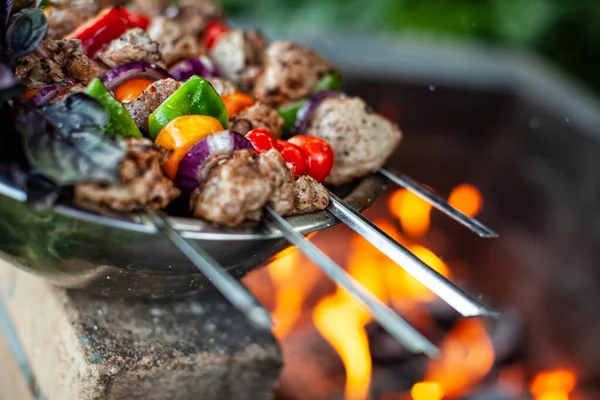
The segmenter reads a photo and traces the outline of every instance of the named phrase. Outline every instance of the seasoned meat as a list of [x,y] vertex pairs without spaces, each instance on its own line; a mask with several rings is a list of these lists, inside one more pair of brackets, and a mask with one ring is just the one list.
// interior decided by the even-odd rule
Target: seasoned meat
[[182,83],[170,78],[166,78],[155,82],[146,88],[135,100],[130,103],[125,103],[126,108],[138,126],[147,131],[149,122],[148,121],[149,116],[168,98],[182,85]]
[[78,26],[94,16],[100,11],[101,7],[106,5],[107,1],[89,0],[51,0],[52,6],[46,9],[48,24],[48,30],[47,37],[53,39],[61,39],[74,30]]
[[225,16],[223,10],[217,1],[211,0],[181,0],[177,2],[170,0],[134,0],[132,6],[135,11],[155,17],[164,16],[175,21],[182,26],[184,33],[190,34],[194,37],[202,33],[209,21],[222,19]]
[[27,89],[37,88],[71,79],[76,79],[88,83],[94,78],[103,74],[106,70],[95,62],[89,59],[83,52],[80,41],[76,39],[69,39],[67,40],[44,40],[43,45],[48,52],[52,54],[53,58],[49,59],[41,58],[38,53],[33,53],[19,59],[15,73]]
[[185,32],[184,28],[177,20],[169,19],[163,16],[158,16],[153,19],[148,29],[148,34],[151,39],[159,43],[159,50],[164,61],[168,65],[172,65],[179,61],[189,58],[199,56],[204,51],[199,44],[197,38],[190,34]]
[[263,69],[256,79],[254,92],[258,99],[270,105],[277,106],[290,101],[299,100],[308,96],[323,76],[333,71],[333,67],[325,60],[312,50],[287,42],[273,42],[266,50],[264,65]]
[[325,183],[337,186],[344,184],[364,175],[378,171],[392,154],[400,143],[402,134],[398,126],[382,116],[375,113],[362,99],[355,97],[346,97],[342,98],[329,98],[323,101],[316,109],[311,124],[305,134],[322,138],[330,144],[335,154],[335,164]]
[[282,129],[285,123],[282,117],[279,115],[277,110],[263,103],[257,102],[246,110],[239,114],[230,118],[230,129],[243,135],[247,134],[251,130],[257,128],[262,128],[267,130],[279,139],[282,134]]
[[295,200],[293,210],[286,215],[297,215],[309,213],[320,210],[324,210],[329,204],[330,198],[328,190],[325,187],[310,176],[302,176],[295,182],[294,187]]
[[135,28],[127,31],[121,37],[110,42],[106,48],[98,54],[98,58],[108,66],[112,68],[131,62],[138,61],[143,61],[156,64],[162,67],[166,67],[159,51],[159,43],[151,39],[147,33],[142,28]]
[[231,82],[221,78],[216,78],[212,77],[207,79],[220,96],[222,97],[226,95],[232,94],[236,92],[236,88]]
[[86,86],[81,83],[77,82],[76,83],[64,87],[58,90],[56,95],[53,99],[49,101],[49,104],[53,104],[61,102],[69,96],[73,94],[81,92],[85,90]]
[[147,139],[127,139],[128,152],[121,165],[121,171],[122,185],[113,185],[107,186],[94,183],[87,183],[76,185],[74,190],[76,203],[85,208],[97,208],[128,212],[147,206],[155,210],[161,209],[165,207],[181,193],[175,187],[172,181],[165,177],[162,171],[161,163],[164,159],[164,152]]
[[284,159],[278,151],[274,150],[258,155],[253,150],[237,150],[232,158],[214,168],[202,186],[198,189],[193,197],[191,206],[196,217],[231,227],[235,227],[247,220],[259,221],[262,215],[262,208],[269,203],[279,214],[284,215],[292,211],[294,206],[294,178],[291,172],[286,167]]
[[256,68],[262,65],[266,46],[264,39],[258,32],[246,32],[240,29],[234,29],[221,36],[211,50],[209,54],[222,76],[237,85],[242,84],[246,86],[250,85],[253,78],[256,74]]
[[162,14],[168,6],[172,3],[171,0],[133,0],[131,6],[134,11],[150,16],[158,16]]

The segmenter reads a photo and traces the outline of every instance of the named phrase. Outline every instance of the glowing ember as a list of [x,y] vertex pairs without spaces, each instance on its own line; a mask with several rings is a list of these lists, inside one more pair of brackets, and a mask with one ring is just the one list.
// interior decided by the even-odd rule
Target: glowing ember
[[464,214],[469,216],[474,217],[479,213],[483,205],[483,199],[481,194],[477,188],[469,184],[461,184],[454,189],[448,199],[448,203]]
[[494,351],[492,343],[483,324],[477,320],[465,319],[458,322],[457,324],[444,340],[440,348],[442,356],[430,362],[424,383],[439,385],[444,395],[450,398],[461,394],[483,379],[494,365]]
[[426,382],[422,382],[414,385],[411,391],[411,395],[413,400],[439,400],[443,399],[444,395],[443,389],[440,384],[436,383]]
[[393,193],[389,200],[389,207],[391,211],[400,221],[403,230],[406,235],[415,238],[421,238],[428,232],[430,225],[430,215],[432,207],[421,198],[404,189],[400,189]]
[[576,386],[577,381],[574,373],[567,370],[555,370],[557,371],[544,372],[537,374],[531,384],[530,390],[535,399],[536,400],[569,400],[569,396]]

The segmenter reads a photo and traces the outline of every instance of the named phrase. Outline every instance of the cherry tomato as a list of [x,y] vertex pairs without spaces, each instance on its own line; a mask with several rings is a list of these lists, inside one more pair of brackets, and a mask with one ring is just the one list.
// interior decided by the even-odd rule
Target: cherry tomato
[[245,137],[247,139],[251,142],[255,150],[259,153],[263,153],[274,148],[279,149],[277,141],[273,135],[268,131],[264,129],[254,129],[246,134]]
[[213,21],[207,26],[205,40],[205,47],[209,50],[214,46],[221,35],[229,30],[229,28],[225,26],[221,23],[217,21]]
[[291,170],[295,177],[299,177],[305,175],[307,171],[307,167],[304,155],[301,149],[297,146],[291,143],[282,140],[278,140],[277,143],[279,145],[279,149],[282,155],[286,162],[287,167]]
[[299,147],[305,158],[307,166],[307,174],[317,181],[321,183],[325,180],[332,170],[334,163],[334,153],[330,145],[324,140],[316,137],[299,135],[289,139],[288,142]]

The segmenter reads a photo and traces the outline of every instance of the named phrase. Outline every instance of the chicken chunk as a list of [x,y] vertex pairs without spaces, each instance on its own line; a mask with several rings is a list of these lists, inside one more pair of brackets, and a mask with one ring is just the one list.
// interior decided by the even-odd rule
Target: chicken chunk
[[151,39],[147,33],[142,28],[135,28],[129,30],[119,38],[110,42],[106,48],[98,54],[98,58],[111,69],[130,62],[139,61],[143,61],[156,64],[162,67],[166,67],[159,51],[159,43]]
[[124,104],[126,108],[138,126],[143,130],[147,130],[149,125],[148,118],[154,111],[182,85],[182,83],[170,78],[167,78],[153,83],[144,90],[136,99],[129,103]]
[[266,129],[276,137],[279,138],[282,136],[282,130],[285,123],[284,119],[279,114],[277,110],[263,103],[257,102],[243,112],[230,118],[230,129],[245,136],[250,131],[257,128]]
[[333,67],[325,60],[312,50],[287,42],[274,42],[266,49],[264,67],[256,79],[254,93],[259,100],[273,106],[278,106],[288,102],[302,99],[308,96],[316,86],[321,78],[327,74],[334,71]]
[[234,29],[226,33],[222,34],[211,50],[209,55],[214,62],[222,76],[245,89],[253,85],[253,80],[257,74],[257,70],[263,64],[264,52],[266,48],[266,44],[264,38],[257,32],[246,32],[240,29]]
[[194,216],[203,219],[231,227],[235,227],[248,220],[257,221],[261,219],[263,206],[270,204],[279,214],[284,215],[292,211],[294,206],[294,178],[291,172],[287,169],[285,161],[279,152],[274,150],[258,155],[253,150],[237,150],[232,158],[214,168],[209,174],[208,178],[193,196],[191,204]]
[[114,211],[130,212],[147,206],[154,210],[165,208],[170,202],[180,195],[180,191],[176,188],[171,180],[164,176],[161,165],[165,157],[163,150],[156,146],[149,139],[127,139],[128,152],[121,164],[121,170],[122,185],[103,185],[95,183],[76,184],[74,191],[76,203],[85,208],[102,209],[108,209]]
[[51,58],[43,58],[36,52],[20,58],[15,71],[16,75],[21,81],[27,89],[39,88],[49,84],[62,82],[69,79],[76,79],[88,83],[93,79],[103,74],[107,70],[87,57],[84,53],[80,41],[76,39],[70,39],[66,40],[45,40],[43,43],[44,48],[50,53]]
[[151,39],[159,43],[159,50],[164,61],[169,66],[174,64],[179,61],[189,58],[198,56],[203,53],[203,49],[199,44],[197,38],[190,34],[185,32],[184,28],[178,21],[161,16],[154,17],[148,29],[148,34]]
[[361,99],[356,97],[335,97],[324,100],[316,109],[306,134],[324,139],[331,145],[335,155],[335,160],[333,168],[325,183],[337,186],[344,184],[370,173],[374,173],[382,167],[398,146],[402,137],[402,133],[396,124],[377,114]]
[[302,176],[294,183],[294,192],[295,198],[293,210],[287,215],[299,215],[325,209],[329,204],[330,198],[328,190],[325,187],[310,176]]

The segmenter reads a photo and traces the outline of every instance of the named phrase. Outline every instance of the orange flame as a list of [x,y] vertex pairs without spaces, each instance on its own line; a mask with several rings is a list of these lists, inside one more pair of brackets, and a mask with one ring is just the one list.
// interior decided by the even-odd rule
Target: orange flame
[[576,386],[577,383],[576,376],[572,371],[562,369],[548,372],[542,372],[536,375],[531,384],[530,390],[535,399],[536,400],[569,400],[569,396]]
[[[485,377],[494,365],[494,351],[493,346],[485,328],[481,322],[471,319],[465,319],[460,321],[444,340],[440,349],[442,355],[440,359],[432,360],[428,368],[425,381],[414,385],[418,388],[422,388],[424,383],[429,388],[439,386],[439,393],[450,398],[459,395]],[[413,400],[424,400],[428,397],[415,397],[413,388]],[[417,396],[422,392],[417,390]]]
[[390,196],[389,203],[389,207],[391,211],[400,221],[403,231],[409,236],[415,238],[421,238],[427,233],[430,227],[430,215],[432,207],[422,199],[406,189],[399,189]]
[[476,216],[480,211],[483,205],[483,198],[479,190],[475,187],[469,184],[461,184],[454,189],[449,197],[448,202],[449,204],[466,215],[472,217]]

